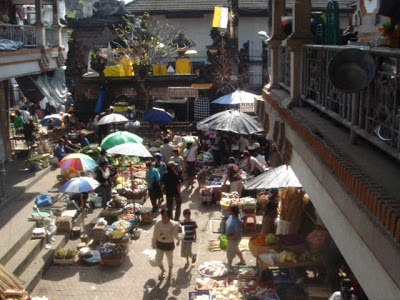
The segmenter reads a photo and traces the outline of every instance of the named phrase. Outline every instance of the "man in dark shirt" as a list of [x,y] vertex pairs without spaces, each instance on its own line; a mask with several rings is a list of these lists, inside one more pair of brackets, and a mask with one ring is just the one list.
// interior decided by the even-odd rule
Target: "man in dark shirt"
[[176,203],[176,207],[174,220],[179,221],[182,200],[181,195],[181,181],[179,175],[175,171],[176,167],[175,163],[171,161],[167,165],[167,171],[162,177],[162,181],[164,185],[166,195],[168,212],[169,218],[172,219],[172,214],[174,199]]

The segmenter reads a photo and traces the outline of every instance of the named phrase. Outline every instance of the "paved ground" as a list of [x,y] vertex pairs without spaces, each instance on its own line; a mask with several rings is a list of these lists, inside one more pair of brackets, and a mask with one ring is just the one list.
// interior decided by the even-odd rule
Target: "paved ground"
[[[149,264],[146,257],[142,252],[146,249],[150,249],[153,226],[140,227],[143,229],[140,239],[132,242],[128,256],[120,267],[111,268],[99,265],[95,266],[86,266],[78,264],[71,266],[52,266],[44,276],[33,292],[33,296],[46,296],[52,299],[81,299],[150,299],[154,300],[169,299],[187,299],[188,291],[194,290],[195,280],[198,276],[197,267],[201,262],[212,260],[221,260],[226,261],[226,253],[222,251],[212,252],[208,251],[208,241],[216,238],[220,235],[212,232],[209,220],[213,218],[218,218],[222,215],[217,205],[205,206],[199,201],[199,189],[189,190],[185,188],[183,192],[184,200],[183,208],[191,208],[192,216],[198,223],[198,240],[193,249],[198,254],[198,262],[186,269],[184,267],[186,259],[180,258],[180,249],[176,248],[174,252],[174,263],[173,276],[170,281],[157,279],[159,272],[159,268],[152,268]],[[255,265],[255,260],[249,252],[244,252],[247,265]],[[145,205],[151,204],[148,199]],[[88,215],[88,219],[95,216]],[[99,211],[95,211],[96,216]],[[250,231],[249,236],[253,234]]]

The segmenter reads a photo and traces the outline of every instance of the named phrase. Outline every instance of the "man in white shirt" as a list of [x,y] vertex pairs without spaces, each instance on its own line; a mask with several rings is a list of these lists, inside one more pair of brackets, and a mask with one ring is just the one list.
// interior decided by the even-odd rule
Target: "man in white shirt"
[[196,138],[194,138],[195,144],[193,143],[187,143],[187,148],[185,149],[183,154],[187,172],[188,180],[188,184],[192,189],[195,176],[195,166],[197,158],[197,148],[201,146],[200,141]]
[[251,156],[249,152],[248,151],[244,151],[243,154],[244,159],[247,160],[249,167],[250,167],[249,174],[256,176],[264,172],[264,168],[263,166],[255,157]]
[[265,155],[264,155],[260,153],[261,151],[260,145],[259,143],[256,143],[254,144],[255,148],[255,155],[254,155],[257,160],[264,166],[262,167],[266,167],[267,165],[265,158]]
[[167,164],[169,162],[171,155],[172,157],[172,152],[174,148],[173,146],[169,144],[169,140],[168,138],[164,138],[164,143],[160,148],[160,152],[162,155],[162,161]]
[[23,106],[20,111],[22,116],[24,119],[25,124],[29,123],[29,120],[30,114],[26,106]]

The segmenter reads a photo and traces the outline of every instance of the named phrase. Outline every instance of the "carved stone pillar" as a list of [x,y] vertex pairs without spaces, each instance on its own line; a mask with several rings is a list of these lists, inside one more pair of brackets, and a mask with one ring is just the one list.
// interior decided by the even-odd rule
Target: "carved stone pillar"
[[54,38],[54,42],[56,47],[62,46],[62,25],[60,24],[59,5],[59,0],[54,0],[52,1],[53,13],[53,22]]
[[270,54],[269,58],[271,63],[270,84],[270,88],[279,88],[279,47],[284,39],[285,39],[286,35],[283,31],[282,23],[281,22],[281,18],[285,13],[285,0],[273,0],[272,5],[272,27],[271,36],[269,40],[267,41]]
[[36,42],[38,47],[46,47],[45,28],[43,24],[42,15],[43,5],[42,0],[35,0],[35,4],[36,24],[35,22],[36,30]]
[[283,45],[287,46],[290,52],[291,58],[291,65],[290,69],[291,83],[290,90],[291,104],[299,104],[301,93],[301,78],[302,56],[302,45],[313,41],[313,36],[310,30],[311,6],[311,0],[297,0],[293,2],[293,32],[287,39],[283,41]]

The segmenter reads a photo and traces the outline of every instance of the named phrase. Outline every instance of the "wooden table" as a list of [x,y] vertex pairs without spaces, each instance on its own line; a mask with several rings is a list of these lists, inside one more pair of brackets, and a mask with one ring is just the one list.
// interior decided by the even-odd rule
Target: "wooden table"
[[258,274],[258,278],[260,282],[262,279],[262,272],[267,269],[272,268],[312,268],[321,267],[323,263],[319,261],[317,262],[310,260],[296,263],[292,262],[276,263],[275,265],[271,265],[267,264],[262,261],[257,257]]

